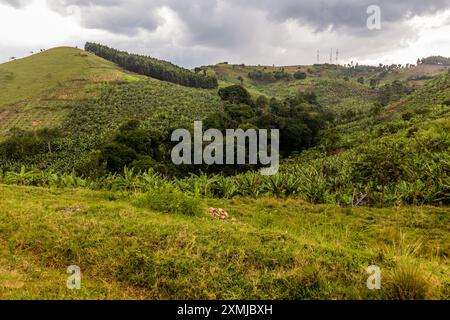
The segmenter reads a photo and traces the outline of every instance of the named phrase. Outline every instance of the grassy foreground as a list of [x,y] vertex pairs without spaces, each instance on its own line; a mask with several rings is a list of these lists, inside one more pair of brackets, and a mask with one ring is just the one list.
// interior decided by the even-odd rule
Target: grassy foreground
[[[274,299],[449,299],[450,288],[448,256],[450,210],[446,208],[420,207],[396,207],[387,209],[359,208],[342,208],[326,205],[312,205],[299,200],[261,199],[239,198],[231,200],[203,200],[205,210],[203,215],[191,216],[155,212],[137,205],[133,195],[120,193],[38,188],[0,185],[0,299]],[[369,291],[366,287],[366,268],[371,265],[380,266],[382,274],[382,290]],[[79,265],[82,271],[82,290],[68,290],[66,268],[70,265]],[[231,216],[227,221],[213,220],[205,211],[208,206],[225,208]]]

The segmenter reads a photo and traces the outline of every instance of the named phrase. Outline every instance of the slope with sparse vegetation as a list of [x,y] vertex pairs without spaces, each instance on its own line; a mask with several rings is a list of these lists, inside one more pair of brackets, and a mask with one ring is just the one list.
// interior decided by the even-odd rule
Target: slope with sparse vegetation
[[[448,274],[449,212],[441,208],[421,207],[398,207],[387,209],[343,208],[326,205],[313,205],[297,200],[255,199],[219,200],[204,199],[200,205],[203,210],[196,216],[165,212],[164,208],[156,210],[150,208],[135,195],[124,193],[0,186],[0,299],[268,299],[445,299],[449,297]],[[369,291],[366,286],[366,268],[371,265],[380,266],[382,273],[382,290]],[[78,265],[82,271],[81,290],[66,290],[67,269],[68,265]],[[215,220],[206,214],[206,205],[227,208],[231,217],[224,221]],[[174,198],[168,197],[158,201],[173,206]],[[191,206],[179,199],[180,208],[186,209]]]

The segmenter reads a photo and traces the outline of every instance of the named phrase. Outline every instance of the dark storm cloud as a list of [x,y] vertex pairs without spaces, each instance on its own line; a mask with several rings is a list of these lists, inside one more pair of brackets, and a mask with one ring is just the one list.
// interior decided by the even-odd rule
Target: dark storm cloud
[[[377,58],[392,50],[408,46],[411,42],[416,41],[419,33],[415,25],[406,22],[409,18],[431,14],[450,8],[450,0],[256,0],[45,0],[48,7],[62,15],[71,16],[79,12],[80,23],[84,31],[80,33],[80,39],[103,42],[124,50],[153,55],[170,60],[186,66],[192,66],[202,63],[214,63],[223,59],[238,62],[277,64],[283,63],[314,62],[317,49],[328,53],[331,47],[340,49],[342,59],[355,57],[370,59]],[[368,15],[366,11],[369,5],[380,5],[382,18],[382,29],[375,31],[368,30],[366,26]],[[0,3],[7,4],[18,8],[32,2],[23,0],[0,0]],[[89,39],[84,39],[85,34],[90,34]]]
[[[184,41],[191,44],[206,45],[217,47],[232,47],[241,43],[254,35],[254,27],[250,18],[253,14],[250,10],[247,14],[242,12],[242,7],[227,6],[226,1],[212,0],[126,0],[103,1],[81,0],[48,0],[49,7],[64,14],[70,6],[78,6],[81,10],[81,16],[83,27],[101,29],[134,37],[140,30],[153,31],[164,22],[156,13],[158,9],[165,7],[171,9],[185,25],[188,32],[185,36]],[[243,14],[247,16],[245,20]]]
[[[317,1],[281,0],[276,1],[268,0],[246,0],[245,5],[249,8],[259,8],[267,12],[268,17],[279,21],[283,21],[289,19],[294,19],[318,29],[339,28],[343,27],[359,29],[366,26],[367,15],[366,11],[369,6],[373,5],[377,5],[381,8],[382,18],[384,22],[397,22],[413,16],[431,14],[450,7],[450,0],[395,0],[339,0]],[[236,0],[231,0],[235,3],[243,5],[244,2]]]
[[131,35],[135,33],[140,29],[153,30],[158,26],[160,22],[159,18],[155,14],[155,7],[152,1],[139,1],[107,0],[48,0],[47,3],[52,9],[62,14],[71,13],[73,6],[80,8],[81,12],[81,21],[84,27],[106,30],[115,33]]
[[[139,29],[154,30],[159,24],[158,18],[154,14],[155,10],[163,6],[167,6],[177,13],[193,34],[195,41],[217,41],[218,33],[223,38],[218,42],[235,41],[236,35],[230,35],[228,31],[238,32],[245,37],[246,33],[252,30],[252,23],[248,20],[256,13],[261,13],[269,19],[278,22],[294,19],[317,30],[346,28],[348,32],[357,32],[365,28],[367,16],[367,7],[371,5],[380,5],[382,12],[382,19],[386,22],[397,22],[416,15],[433,14],[440,10],[450,7],[450,0],[356,0],[299,1],[295,0],[164,0],[48,0],[49,4],[60,11],[70,5],[79,6],[82,10],[82,16],[85,26],[92,28],[99,28],[116,32],[131,34]],[[10,0],[6,2],[15,3],[19,1]]]

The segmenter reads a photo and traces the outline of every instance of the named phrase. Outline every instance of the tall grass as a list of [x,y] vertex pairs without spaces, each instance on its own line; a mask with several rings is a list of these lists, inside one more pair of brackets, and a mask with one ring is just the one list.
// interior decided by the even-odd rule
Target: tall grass
[[137,206],[152,209],[159,212],[195,216],[201,215],[205,208],[201,200],[197,197],[190,196],[170,186],[165,186],[164,188],[152,189],[141,195],[137,195],[133,201]]

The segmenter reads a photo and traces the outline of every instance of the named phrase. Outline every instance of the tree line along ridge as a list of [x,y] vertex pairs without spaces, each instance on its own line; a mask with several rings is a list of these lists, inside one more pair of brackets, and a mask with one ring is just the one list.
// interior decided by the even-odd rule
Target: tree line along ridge
[[85,50],[100,57],[115,63],[126,70],[147,76],[152,77],[156,79],[173,83],[189,87],[208,89],[214,89],[218,87],[218,81],[214,76],[206,75],[206,73],[199,74],[178,66],[166,61],[142,55],[135,54],[131,54],[125,51],[120,51],[101,44],[87,42],[85,45]]

